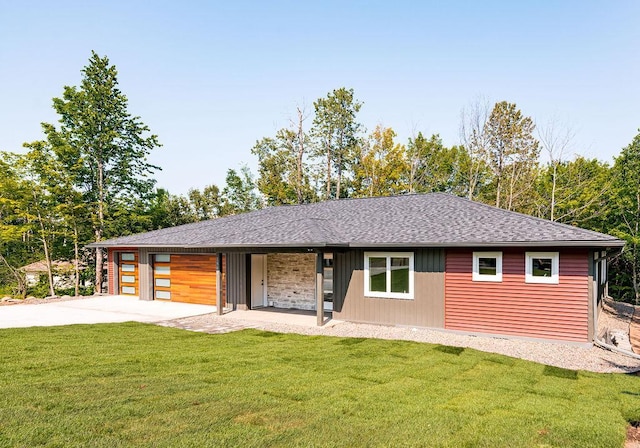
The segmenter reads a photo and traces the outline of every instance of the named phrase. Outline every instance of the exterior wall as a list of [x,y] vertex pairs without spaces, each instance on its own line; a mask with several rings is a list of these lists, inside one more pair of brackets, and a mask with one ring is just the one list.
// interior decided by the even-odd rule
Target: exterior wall
[[[118,273],[119,269],[117,252],[138,252],[138,248],[123,247],[121,248],[107,248],[107,293],[113,295],[119,294],[118,281]],[[138,263],[141,260],[140,253],[138,253]],[[138,267],[139,271],[141,267],[139,263]],[[140,277],[138,277],[138,282],[140,282]]]
[[[139,285],[140,293],[139,298],[142,300],[153,300],[153,278],[152,255],[161,253],[178,254],[194,254],[213,255],[211,249],[205,248],[167,248],[160,247],[156,248],[139,248]],[[225,264],[223,259],[222,299],[224,304],[226,296],[226,280],[224,264]],[[215,262],[210,270],[215,279]]]
[[364,250],[356,250],[334,253],[334,307],[333,316],[337,319],[359,322],[439,328],[444,328],[444,276],[445,258],[443,249],[414,249],[394,248],[389,251],[414,252],[414,300],[364,297]]
[[267,297],[269,305],[279,308],[290,308],[306,310],[316,310],[315,294],[316,270],[316,254],[298,253],[268,253],[267,258]]
[[225,255],[227,266],[227,281],[226,292],[229,303],[236,309],[241,309],[246,310],[247,306],[250,288],[248,262],[248,254],[244,253],[228,253]]
[[107,266],[108,274],[108,294],[112,295],[117,294],[115,287],[114,280],[115,270],[116,272],[117,268],[114,262],[114,249],[108,249],[107,258],[108,268]]
[[448,250],[446,258],[445,293],[445,328],[464,331],[583,342],[589,341],[589,267],[587,250],[561,250],[559,256],[559,284],[537,284],[525,283],[525,250],[503,250],[503,269],[502,282],[472,282],[472,249],[460,250]]
[[152,260],[151,255],[161,253],[170,253],[195,254],[199,253],[204,254],[210,254],[212,253],[211,249],[203,248],[188,248],[183,249],[159,247],[155,248],[139,248],[140,298],[142,300],[153,300],[153,281]]

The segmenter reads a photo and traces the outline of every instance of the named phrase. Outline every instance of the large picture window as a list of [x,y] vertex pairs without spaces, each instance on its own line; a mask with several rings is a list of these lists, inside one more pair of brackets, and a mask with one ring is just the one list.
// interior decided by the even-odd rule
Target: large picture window
[[502,282],[502,252],[473,252],[473,268],[472,281],[477,281]]
[[414,258],[413,253],[365,252],[365,296],[372,297],[406,299],[413,299],[413,286]]
[[526,252],[525,267],[525,283],[540,283],[559,284],[559,252]]

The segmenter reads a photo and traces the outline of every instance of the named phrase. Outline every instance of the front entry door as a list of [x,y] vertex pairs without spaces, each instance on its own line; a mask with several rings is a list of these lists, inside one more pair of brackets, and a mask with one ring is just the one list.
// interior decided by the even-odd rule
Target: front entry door
[[251,254],[251,307],[252,309],[260,307],[267,306],[267,284],[266,280],[267,264],[267,255],[261,254]]

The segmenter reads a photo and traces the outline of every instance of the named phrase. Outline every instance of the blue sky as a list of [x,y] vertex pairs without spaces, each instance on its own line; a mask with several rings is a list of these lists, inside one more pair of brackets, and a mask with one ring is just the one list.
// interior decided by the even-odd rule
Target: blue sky
[[609,2],[581,1],[453,1],[443,2],[427,1],[231,2],[121,1],[97,2],[57,0],[53,2],[0,0],[0,151],[22,151],[22,142],[41,139],[40,121],[56,122],[50,99],[61,94],[64,85],[77,85],[92,50],[109,57],[119,70],[120,87],[129,99],[130,112],[141,117],[164,144],[150,159],[164,169],[157,176],[158,184],[176,194],[213,183],[223,185],[226,170],[247,163],[254,171],[258,163],[249,151],[256,141],[287,125],[299,104],[311,111],[314,100],[341,86],[352,88],[364,104],[358,119],[370,130],[380,123],[395,129],[402,143],[414,132],[439,133],[447,145],[457,144],[461,109],[481,96],[491,101],[514,101],[525,114],[542,124],[552,120],[575,131],[571,152],[610,161],[634,138],[640,125],[640,2],[634,0]]

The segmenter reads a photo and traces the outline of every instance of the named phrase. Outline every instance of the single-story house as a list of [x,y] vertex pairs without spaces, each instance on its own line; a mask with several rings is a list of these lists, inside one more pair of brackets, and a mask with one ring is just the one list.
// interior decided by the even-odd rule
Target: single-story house
[[623,241],[604,234],[512,212],[443,193],[432,193],[386,197],[336,200],[304,205],[271,207],[257,211],[103,241],[91,246],[107,248],[109,293],[136,295],[142,300],[164,300],[225,305],[239,310],[266,307],[316,310],[319,325],[323,322],[325,310],[330,310],[335,319],[357,322],[433,328],[469,333],[589,343],[594,339],[603,296],[607,294],[607,251],[623,247]]
[[[54,287],[59,288],[71,288],[75,283],[75,267],[73,263],[65,260],[55,260],[51,262],[52,268]],[[46,278],[48,270],[46,260],[40,260],[18,268],[25,274],[26,286],[36,286],[42,278]],[[84,270],[86,266],[80,265],[80,271]],[[82,286],[86,285],[85,281]]]

